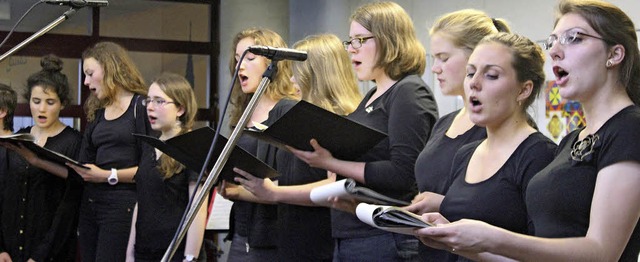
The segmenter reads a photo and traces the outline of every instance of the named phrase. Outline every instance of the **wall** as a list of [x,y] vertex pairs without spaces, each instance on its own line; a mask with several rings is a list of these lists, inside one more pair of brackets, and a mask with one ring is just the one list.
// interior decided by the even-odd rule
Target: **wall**
[[[224,26],[229,24],[246,26],[253,25],[263,25],[278,31],[288,32],[283,37],[291,44],[307,35],[319,33],[333,33],[344,39],[348,37],[349,16],[353,10],[361,4],[372,1],[360,0],[291,0],[287,1],[283,0],[265,2],[257,0],[223,1],[221,8],[222,17],[221,28],[225,31]],[[396,2],[405,8],[414,21],[418,37],[428,50],[429,46],[428,28],[438,16],[448,12],[466,8],[474,8],[483,10],[493,17],[507,19],[514,32],[524,35],[536,41],[545,39],[552,30],[554,19],[554,10],[557,0],[539,0],[534,2],[526,0],[446,0],[434,1],[412,0],[397,0]],[[428,84],[433,88],[442,115],[455,110],[461,106],[459,98],[442,96],[436,83],[432,82],[433,76],[427,72],[423,77]],[[617,5],[625,11],[640,28],[640,2],[633,0],[612,0],[611,2]],[[544,97],[540,97],[530,111],[540,125],[545,122],[544,107]],[[220,89],[228,89],[229,81],[226,58],[221,60]],[[229,47],[231,36],[225,36],[224,31],[221,36],[223,58]],[[546,69],[549,81],[554,79],[548,61]],[[362,83],[363,88],[370,87],[371,83]],[[541,128],[542,132],[548,135],[546,128]],[[243,12],[243,16],[239,19],[238,12]],[[233,21],[225,20],[233,16]],[[236,31],[242,27],[235,27]]]

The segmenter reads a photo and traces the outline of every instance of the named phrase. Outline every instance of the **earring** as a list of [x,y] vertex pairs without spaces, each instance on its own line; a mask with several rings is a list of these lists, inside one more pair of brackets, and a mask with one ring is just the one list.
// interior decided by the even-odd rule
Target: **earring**
[[610,68],[613,64],[614,63],[610,60],[607,60],[606,65],[607,68]]

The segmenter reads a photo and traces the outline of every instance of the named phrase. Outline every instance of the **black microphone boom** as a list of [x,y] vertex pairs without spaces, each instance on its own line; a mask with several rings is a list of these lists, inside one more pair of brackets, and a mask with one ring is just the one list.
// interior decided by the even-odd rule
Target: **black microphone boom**
[[108,6],[108,0],[40,0],[43,2],[48,4],[61,5],[66,5],[77,8],[85,7],[89,6],[90,7],[99,7]]
[[255,45],[248,47],[248,51],[256,55],[264,56],[272,60],[277,60],[275,61],[284,60],[305,61],[307,58],[307,51],[301,51],[293,49],[282,48],[278,48],[266,46]]

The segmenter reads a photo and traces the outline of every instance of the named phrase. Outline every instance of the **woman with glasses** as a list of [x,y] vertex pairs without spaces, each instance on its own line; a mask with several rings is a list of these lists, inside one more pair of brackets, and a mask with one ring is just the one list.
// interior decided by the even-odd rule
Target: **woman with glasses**
[[[330,179],[352,178],[360,184],[387,196],[408,201],[417,193],[415,186],[414,163],[420,151],[426,143],[433,125],[438,117],[437,106],[430,89],[420,78],[426,67],[426,51],[417,39],[411,19],[402,7],[393,2],[376,2],[360,6],[352,15],[349,35],[350,39],[345,42],[358,79],[362,81],[375,81],[376,87],[369,91],[355,110],[346,117],[352,120],[387,133],[388,137],[355,161],[347,161],[335,158],[315,140],[311,140],[314,151],[292,150],[294,154],[312,167],[324,169],[335,174]],[[374,228],[360,221],[353,213],[355,209],[351,204],[347,210],[332,209],[332,234],[335,241],[334,261],[402,261],[416,258],[417,253],[417,240],[410,236],[392,233]]]
[[139,71],[123,47],[111,42],[100,42],[83,52],[83,71],[85,75],[84,85],[88,86],[92,94],[87,100],[85,107],[89,124],[85,130],[79,161],[89,168],[85,169],[69,165],[85,180],[85,188],[81,206],[78,234],[82,261],[121,261],[125,260],[133,210],[136,202],[136,187],[134,179],[141,154],[141,144],[131,133],[147,134],[150,129],[146,111],[141,102],[147,92],[147,88]]
[[[163,257],[177,230],[189,202],[189,197],[197,190],[196,182],[198,175],[197,171],[187,170],[185,166],[148,144],[144,144],[142,148],[142,155],[136,175],[137,197],[137,203],[134,210],[131,231],[128,244],[127,255],[127,261],[160,261]],[[194,123],[197,110],[197,106],[193,89],[186,79],[180,75],[169,73],[163,73],[155,79],[149,87],[148,98],[142,100],[147,110],[148,120],[153,130],[160,132],[160,140],[166,140],[190,131]],[[207,206],[206,200],[198,211],[184,239],[179,245],[171,261],[206,261],[201,248],[206,224]]]
[[553,32],[546,45],[553,63],[553,70],[562,97],[581,102],[588,125],[569,134],[561,141],[554,160],[531,179],[526,192],[527,211],[533,223],[535,236],[526,236],[474,220],[462,220],[448,224],[446,220],[434,213],[422,216],[425,220],[442,224],[436,227],[417,230],[424,241],[432,245],[451,250],[472,258],[479,253],[489,253],[523,261],[637,261],[640,248],[640,189],[640,109],[637,105],[640,101],[640,58],[634,24],[624,12],[614,5],[605,2],[589,0],[563,0],[558,6],[558,15]]
[[[7,170],[1,174],[4,184],[0,191],[0,215],[0,261],[74,261],[76,253],[76,233],[78,210],[82,193],[82,180],[76,175],[70,175],[67,168],[39,157],[22,145],[2,144],[13,151],[7,155]],[[82,137],[79,132],[63,123],[59,116],[61,110],[71,102],[70,89],[67,76],[62,73],[62,59],[49,54],[41,59],[42,70],[28,77],[24,98],[28,101],[34,125],[20,129],[16,133],[30,133],[34,138],[37,145],[57,152],[73,159],[77,158]]]

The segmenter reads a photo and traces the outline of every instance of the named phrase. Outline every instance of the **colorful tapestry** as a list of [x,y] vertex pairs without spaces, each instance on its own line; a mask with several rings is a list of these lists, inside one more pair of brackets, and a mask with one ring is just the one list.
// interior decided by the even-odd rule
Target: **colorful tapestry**
[[552,139],[557,143],[568,133],[578,128],[585,126],[585,120],[583,111],[580,103],[576,101],[572,101],[564,99],[560,96],[559,89],[555,82],[556,81],[548,81],[545,90],[545,114],[547,122],[546,127],[550,134]]

